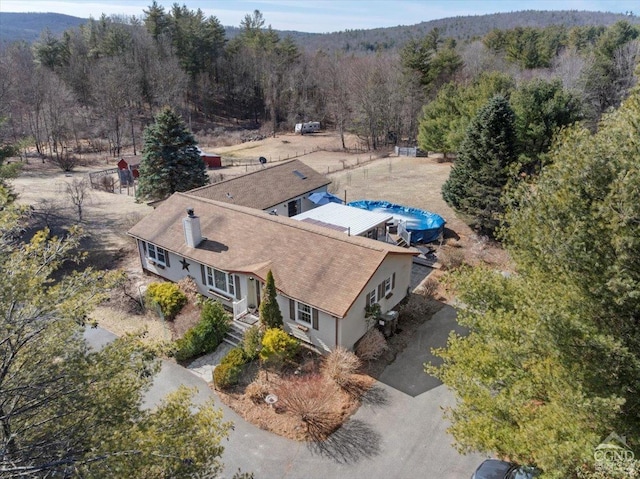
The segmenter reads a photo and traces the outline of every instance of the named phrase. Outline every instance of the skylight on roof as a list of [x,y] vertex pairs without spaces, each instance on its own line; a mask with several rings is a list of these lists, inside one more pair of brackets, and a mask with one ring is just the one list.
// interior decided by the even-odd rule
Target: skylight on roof
[[308,177],[302,173],[298,170],[293,170],[293,173],[301,179],[305,179]]

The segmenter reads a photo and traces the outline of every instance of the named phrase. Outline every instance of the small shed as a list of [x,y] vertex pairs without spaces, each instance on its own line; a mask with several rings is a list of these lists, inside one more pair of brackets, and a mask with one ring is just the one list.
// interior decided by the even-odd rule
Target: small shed
[[206,153],[200,150],[200,154],[205,164],[209,168],[222,168],[221,160],[221,156],[214,153]]

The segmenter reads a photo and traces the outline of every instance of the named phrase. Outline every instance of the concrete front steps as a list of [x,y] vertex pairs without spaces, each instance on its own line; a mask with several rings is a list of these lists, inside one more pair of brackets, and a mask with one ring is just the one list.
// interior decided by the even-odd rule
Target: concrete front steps
[[248,314],[240,318],[232,321],[230,329],[227,333],[223,339],[223,341],[235,347],[240,345],[243,340],[245,332],[255,324],[258,322],[258,318],[250,314]]

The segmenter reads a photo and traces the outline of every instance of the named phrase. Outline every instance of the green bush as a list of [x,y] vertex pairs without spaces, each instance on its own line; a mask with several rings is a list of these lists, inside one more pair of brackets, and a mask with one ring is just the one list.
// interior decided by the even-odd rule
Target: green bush
[[238,347],[235,347],[228,352],[221,361],[220,364],[224,364],[233,367],[240,367],[247,363],[247,359],[242,348]]
[[269,328],[264,334],[262,341],[262,348],[259,354],[261,359],[268,361],[280,361],[290,359],[295,355],[299,347],[299,343],[297,340],[281,329],[277,328]]
[[237,384],[239,378],[240,372],[240,367],[234,367],[228,364],[221,364],[215,367],[213,377],[215,386],[222,389],[225,389],[233,385]]
[[161,283],[151,283],[146,290],[145,297],[146,302],[149,307],[154,307],[155,304],[159,305],[163,317],[167,320],[173,320],[178,313],[187,302],[187,297],[175,283],[165,282]]
[[258,326],[251,326],[245,333],[242,345],[244,353],[248,360],[253,360],[257,358],[262,346],[261,344],[262,342],[263,334]]
[[229,317],[220,303],[213,301],[208,301],[203,304],[200,321],[186,332],[183,337],[176,341],[176,349],[175,356],[177,360],[182,361],[200,355],[214,351],[222,341],[230,326],[229,321]]

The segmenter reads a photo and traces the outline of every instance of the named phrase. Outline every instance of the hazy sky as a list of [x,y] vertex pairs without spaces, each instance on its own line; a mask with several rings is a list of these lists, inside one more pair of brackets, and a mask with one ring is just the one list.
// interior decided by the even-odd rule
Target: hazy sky
[[[294,30],[308,32],[329,32],[350,29],[364,29],[414,24],[424,21],[441,18],[523,10],[573,10],[608,11],[619,13],[630,11],[640,15],[640,5],[637,0],[440,0],[219,0],[158,0],[158,4],[168,9],[174,3],[185,4],[190,9],[202,9],[206,15],[214,15],[226,26],[238,26],[244,15],[257,9],[262,12],[267,24],[278,30]],[[103,13],[142,16],[145,9],[153,0],[112,0],[108,2],[77,0],[0,0],[0,12],[56,12],[86,18],[90,16],[97,18]]]

